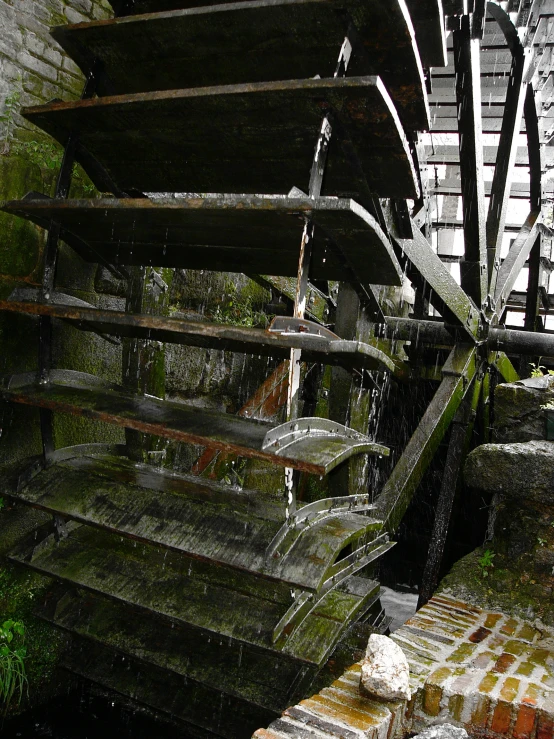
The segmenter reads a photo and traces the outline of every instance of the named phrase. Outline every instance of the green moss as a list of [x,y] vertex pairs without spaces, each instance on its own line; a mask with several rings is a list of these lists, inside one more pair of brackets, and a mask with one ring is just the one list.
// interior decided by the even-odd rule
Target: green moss
[[[0,275],[11,278],[24,278],[31,281],[37,281],[40,269],[41,255],[44,242],[44,232],[26,220],[4,213],[0,213]],[[44,184],[40,167],[17,156],[0,156],[0,199],[5,200],[19,199],[31,189],[42,191]]]
[[523,557],[519,559],[497,555],[494,568],[490,568],[488,576],[483,577],[480,561],[484,555],[485,547],[475,550],[457,562],[449,573],[441,582],[437,592],[451,593],[456,597],[488,610],[497,611],[527,619],[539,618],[548,625],[554,625],[554,603],[547,589],[540,583],[532,579],[532,574],[530,557]]

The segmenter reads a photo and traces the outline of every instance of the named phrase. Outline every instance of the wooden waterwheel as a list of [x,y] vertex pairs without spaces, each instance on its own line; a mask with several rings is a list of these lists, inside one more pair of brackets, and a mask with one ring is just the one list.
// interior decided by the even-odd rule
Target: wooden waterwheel
[[[306,694],[352,622],[384,629],[377,602],[379,585],[361,573],[385,552],[432,455],[453,419],[462,431],[451,434],[448,468],[456,475],[467,407],[485,408],[491,367],[508,380],[517,376],[507,354],[554,355],[551,336],[537,332],[541,254],[540,136],[533,84],[541,26],[538,13],[518,32],[503,4],[476,2],[446,8],[453,47],[447,54],[445,20],[440,0],[379,2],[355,0],[258,0],[199,6],[174,0],[114,2],[115,19],[53,29],[53,36],[88,78],[81,100],[27,108],[23,114],[66,148],[54,199],[34,192],[2,208],[47,230],[42,286],[16,289],[0,310],[35,317],[39,324],[38,364],[34,371],[2,378],[2,401],[39,409],[42,453],[2,468],[2,494],[52,514],[52,520],[11,554],[13,560],[57,579],[40,614],[74,636],[65,664],[71,671],[186,723],[191,731],[226,737],[245,736]],[[147,381],[129,371],[129,357],[155,341],[277,357],[289,362],[278,383],[287,390],[284,423],[257,419],[254,401],[238,416],[153,396]],[[358,455],[388,455],[389,448],[370,436],[367,416],[353,429],[352,403],[341,391],[345,378],[391,373],[405,383],[416,370],[393,349],[406,341],[448,356],[432,401],[381,490],[370,490],[364,478],[344,475]],[[276,318],[268,331],[151,314],[144,298],[146,275],[151,268],[208,269],[249,274],[284,293],[283,278],[295,279],[289,315]],[[237,490],[213,481],[145,465],[136,452],[148,434],[284,467],[284,482],[275,491]],[[61,323],[129,342],[121,385],[57,365],[51,342]],[[100,264],[129,285],[126,311],[94,306],[56,290],[56,264],[61,240],[85,261]],[[440,229],[457,226],[433,212],[436,196],[460,197],[464,206],[460,285],[432,243]],[[126,429],[126,444],[56,445],[57,414],[91,419]],[[334,366],[329,418],[302,415],[301,361]],[[525,333],[502,327],[518,273],[530,259]],[[459,179],[429,182],[419,132],[459,136],[459,146],[441,145],[428,156],[432,166],[459,167]],[[417,291],[415,317],[385,317],[386,290],[409,279]],[[510,185],[523,115],[529,143],[529,189]],[[68,198],[73,162],[81,163],[102,196],[84,201]],[[316,477],[330,475],[329,495],[306,501],[293,470]],[[329,282],[342,284],[333,327],[314,320],[310,298],[336,308]],[[525,191],[531,214],[515,227],[508,217],[510,199]],[[490,76],[503,89],[480,87],[490,50],[502,57]],[[482,131],[500,133],[494,152],[483,148]],[[516,238],[504,258],[502,238],[516,227]],[[491,185],[484,182],[483,166],[496,162]],[[495,113],[482,116],[483,101]]]

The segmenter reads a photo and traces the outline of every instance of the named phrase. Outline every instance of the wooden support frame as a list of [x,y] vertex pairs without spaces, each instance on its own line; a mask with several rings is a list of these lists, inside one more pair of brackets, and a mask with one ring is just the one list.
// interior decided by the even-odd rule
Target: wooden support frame
[[473,37],[471,19],[468,14],[461,17],[460,28],[453,33],[456,80],[456,96],[460,153],[460,165],[462,192],[465,255],[461,265],[461,284],[466,293],[480,309],[484,306],[488,290],[487,270],[485,218],[485,201],[483,167],[479,39]]

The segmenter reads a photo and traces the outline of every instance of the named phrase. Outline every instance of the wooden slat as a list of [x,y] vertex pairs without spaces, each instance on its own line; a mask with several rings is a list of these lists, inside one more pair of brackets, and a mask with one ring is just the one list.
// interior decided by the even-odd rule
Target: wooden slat
[[[337,119],[353,141],[369,186],[380,196],[414,197],[417,192],[416,177],[407,141],[389,96],[381,80],[374,77],[282,81],[143,93],[27,108],[24,112],[26,118],[64,144],[71,130],[80,138],[77,157],[101,189],[107,184],[95,168],[100,164],[124,192],[184,192],[287,193],[294,185],[306,191],[313,157],[313,149],[325,112]],[[326,177],[326,191],[334,195],[356,193],[356,183],[350,158],[341,152],[339,138],[333,138]]]
[[[57,543],[53,536],[38,547],[23,545],[10,555],[10,560],[24,563],[33,569],[78,587],[107,596],[121,603],[140,608],[147,612],[172,621],[184,629],[198,630],[200,634],[240,642],[275,653],[283,652],[306,665],[315,664],[320,666],[347,624],[334,614],[326,614],[324,624],[320,624],[318,643],[309,645],[300,637],[305,623],[300,623],[292,633],[299,634],[296,643],[289,646],[287,638],[282,649],[274,646],[272,639],[273,629],[294,601],[290,591],[288,604],[272,597],[267,588],[259,594],[247,586],[244,575],[234,583],[221,581],[222,576],[212,567],[207,573],[192,560],[144,545],[139,547],[114,535],[81,526],[71,530],[66,538]],[[349,599],[355,608],[363,599],[352,592]],[[322,601],[316,596],[311,610],[314,614]],[[327,601],[333,590],[322,597]]]
[[479,309],[484,305],[488,287],[485,221],[485,203],[484,194],[481,107],[479,52],[479,40],[472,37],[468,16],[462,16],[461,28],[453,33],[455,53],[456,81],[456,92],[460,153],[460,168],[462,188],[462,205],[464,228],[464,259],[461,265],[461,286]]
[[[326,580],[341,550],[379,526],[373,519],[353,514],[337,514],[300,532],[294,545],[280,558],[267,560],[266,552],[273,538],[283,524],[282,504],[277,495],[272,496],[252,490],[235,491],[221,484],[191,476],[169,473],[121,458],[83,456],[58,463],[41,472],[24,485],[16,486],[17,478],[6,471],[0,478],[5,495],[31,506],[140,541],[154,544],[197,559],[235,569],[234,579],[238,584],[244,574],[242,588],[248,590],[248,575],[257,574],[275,582],[267,583],[262,579],[256,587],[268,597],[283,601],[283,592],[288,596],[290,586],[317,591]],[[283,583],[280,596],[276,580]],[[210,576],[216,580],[219,569]]]
[[[129,656],[118,656],[113,649],[102,647],[87,640],[77,639],[64,656],[61,666],[88,682],[92,682],[111,694],[122,695],[133,705],[146,706],[168,720],[172,726],[177,726],[181,736],[191,736],[222,737],[226,739],[235,739],[244,730],[249,737],[258,726],[267,726],[276,715],[273,711],[261,708],[253,703],[242,700],[219,690],[174,675],[150,665],[147,669],[144,664]],[[155,733],[161,733],[159,727]]]
[[[449,133],[458,134],[456,106],[448,104],[449,105],[431,106],[431,128],[432,132],[441,133]],[[500,133],[502,122],[502,106],[483,106],[481,110],[482,120],[482,133]],[[522,122],[521,131],[523,134],[526,131],[525,122]]]
[[[457,196],[461,196],[461,184],[459,180],[451,179],[439,180],[438,187],[430,186],[430,192],[438,195]],[[511,183],[510,194],[510,199],[529,200],[530,191],[528,183]],[[489,196],[491,192],[491,182],[485,182],[485,195]]]
[[27,199],[2,204],[4,209],[46,227],[53,221],[62,225],[62,238],[89,260],[96,260],[96,255],[106,256],[111,263],[162,266],[296,276],[300,241],[306,218],[316,224],[310,275],[312,279],[352,281],[354,274],[360,283],[401,284],[401,271],[389,241],[373,217],[354,201],[332,198],[297,198],[220,195],[211,197],[70,201],[37,200]]
[[408,0],[407,4],[414,27],[422,61],[425,67],[435,67],[439,68],[447,64],[445,27],[442,0]]
[[[459,149],[457,146],[449,145],[434,146],[434,150],[427,148],[427,155],[426,160],[428,164],[447,164],[458,165],[460,160]],[[494,166],[498,158],[498,147],[492,146],[483,146],[483,158],[485,166]],[[529,157],[527,147],[518,147],[513,166],[529,168]],[[554,166],[554,153],[551,151],[545,151],[544,166]]]
[[287,357],[291,347],[301,348],[306,361],[340,365],[344,367],[374,370],[394,369],[394,364],[385,354],[373,346],[356,341],[334,340],[308,333],[275,333],[268,330],[189,320],[173,317],[130,314],[124,312],[31,302],[10,301],[0,301],[0,311],[23,313],[29,315],[46,315],[68,321],[82,330],[96,332],[102,335],[123,336],[221,350],[276,357]]
[[180,441],[206,446],[247,457],[261,459],[315,474],[324,475],[353,453],[382,453],[383,448],[368,441],[364,442],[339,436],[317,437],[318,444],[312,443],[312,434],[306,434],[298,444],[281,456],[262,449],[267,432],[274,427],[270,424],[181,403],[160,400],[152,397],[131,395],[116,386],[106,387],[98,383],[95,377],[76,372],[53,370],[48,383],[40,383],[34,374],[4,377],[0,389],[0,396],[8,401],[99,420],[126,428]]
[[[206,638],[199,634],[167,623],[163,620],[138,611],[94,593],[67,592],[67,588],[60,586],[35,612],[43,619],[73,634],[90,640],[87,644],[97,643],[138,660],[143,666],[153,665],[192,681],[196,687],[205,686],[224,692],[236,699],[249,700],[252,704],[269,708],[279,712],[290,703],[291,688],[298,679],[302,667],[293,659],[260,650],[250,650],[246,645]],[[151,636],[156,633],[155,642]]]
[[[163,6],[156,6],[151,13],[134,17],[55,28],[53,35],[85,72],[90,70],[93,58],[101,60],[107,80],[100,87],[101,94],[116,94],[209,85],[333,76],[337,57],[352,18],[366,53],[353,52],[348,74],[381,76],[397,107],[404,126],[409,130],[427,129],[428,119],[425,86],[417,47],[413,42],[409,20],[403,3],[393,0],[385,4],[372,0],[333,0],[329,2],[322,0],[249,0],[245,2],[212,4],[194,3],[194,7],[186,8],[187,3],[174,3],[175,10],[160,12]],[[416,30],[425,29],[430,41],[440,41],[438,18],[428,18],[429,10]],[[436,17],[438,0],[427,0],[427,5],[434,5]],[[389,43],[382,44],[385,36]]]

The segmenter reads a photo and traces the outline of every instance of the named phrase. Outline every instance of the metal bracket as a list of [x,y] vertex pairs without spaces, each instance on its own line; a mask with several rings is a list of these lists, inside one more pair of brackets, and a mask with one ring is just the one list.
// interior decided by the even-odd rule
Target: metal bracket
[[[288,518],[273,538],[266,551],[266,557],[270,558],[276,556],[281,558],[288,553],[300,535],[316,524],[329,517],[334,516],[338,513],[362,513],[373,509],[374,505],[370,502],[368,494],[357,494],[359,495],[342,496],[322,499],[308,504],[297,510]],[[286,546],[281,546],[286,542]]]
[[312,321],[301,318],[282,316],[276,316],[272,321],[270,325],[267,329],[267,332],[285,334],[298,333],[326,338],[332,341],[341,341],[340,337],[325,326],[316,323]]
[[290,456],[291,447],[299,446],[308,438],[313,438],[339,440],[347,443],[352,441],[352,445],[361,444],[368,447],[360,451],[388,456],[390,451],[387,447],[373,442],[365,435],[341,424],[324,418],[309,417],[307,418],[299,418],[280,425],[268,431],[262,444],[262,451],[269,451],[278,456]]

